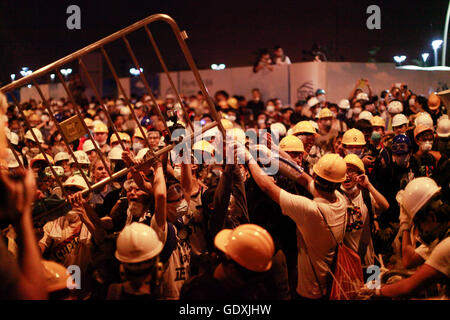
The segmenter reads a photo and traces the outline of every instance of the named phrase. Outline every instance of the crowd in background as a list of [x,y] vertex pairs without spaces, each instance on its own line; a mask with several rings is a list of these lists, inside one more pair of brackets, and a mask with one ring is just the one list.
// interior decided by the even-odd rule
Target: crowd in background
[[[291,106],[275,97],[264,97],[258,88],[251,90],[251,100],[219,90],[209,102],[201,92],[190,96],[169,94],[155,101],[150,96],[104,97],[103,105],[93,97],[89,102],[83,94],[84,88],[80,81],[70,86],[75,100],[51,99],[45,103],[33,100],[21,104],[22,111],[5,101],[4,125],[9,147],[3,152],[1,175],[2,201],[0,215],[0,298],[103,299],[183,299],[188,300],[229,299],[326,299],[330,294],[338,244],[344,244],[358,256],[365,284],[371,266],[379,266],[385,275],[381,288],[362,286],[354,291],[355,297],[448,297],[450,271],[449,210],[449,149],[450,123],[444,103],[437,94],[420,95],[404,84],[393,84],[378,94],[373,91],[367,79],[359,79],[349,96],[330,102],[324,89],[319,89]],[[220,112],[222,126],[233,138],[218,148],[219,127],[206,130],[191,146],[194,151],[191,161],[181,162],[174,151],[150,159],[154,153],[172,143],[169,133],[182,128],[190,129],[190,122],[205,125],[214,121],[210,105]],[[265,146],[255,146],[268,158],[276,148],[281,170],[268,175],[250,146],[247,132],[262,136]],[[89,133],[67,142],[57,126],[77,115],[77,107]],[[128,173],[90,192],[90,188],[126,168],[131,168]],[[226,153],[242,160],[238,163],[224,163],[216,160],[217,153]],[[255,72],[270,67],[271,61],[255,63]],[[80,269],[70,277],[65,270],[74,266]],[[280,59],[288,64],[281,48],[277,47]],[[72,280],[75,286],[68,289],[66,280]]]

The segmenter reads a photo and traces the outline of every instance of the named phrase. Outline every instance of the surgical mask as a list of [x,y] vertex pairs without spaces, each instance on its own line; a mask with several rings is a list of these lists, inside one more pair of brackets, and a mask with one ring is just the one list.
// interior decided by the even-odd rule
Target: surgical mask
[[266,111],[269,112],[274,112],[275,111],[275,107],[271,105],[270,105],[266,107]]
[[69,223],[72,223],[77,221],[79,217],[78,213],[74,210],[70,210],[70,211],[66,213],[65,218]]
[[30,151],[31,153],[36,155],[40,153],[40,151],[38,147],[34,147],[30,148]]
[[392,157],[394,162],[399,166],[402,167],[407,167],[409,160],[409,154],[401,155],[395,155],[395,153]]
[[184,198],[177,206],[176,202],[175,204],[172,204],[168,203],[167,206],[168,212],[169,212],[174,216],[176,220],[187,214],[188,210],[188,204],[186,200]]
[[354,108],[353,110],[353,114],[358,115],[361,113],[362,109],[360,108]]
[[128,209],[129,215],[130,213],[133,217],[137,217],[141,216],[144,210],[144,207],[142,203],[137,201],[130,201],[130,203]]
[[375,132],[375,130],[372,134],[371,139],[373,142],[377,143],[381,140],[381,136],[379,132]]
[[364,150],[362,149],[344,149],[346,154],[346,155],[351,154],[355,154],[360,158],[362,157]]
[[409,106],[411,106],[415,104],[415,99],[409,99]]
[[320,95],[316,98],[320,101],[318,102],[325,102],[326,100],[325,96],[321,95]]
[[233,121],[237,120],[236,119],[236,116],[232,115],[230,116],[228,116],[228,120]]
[[259,120],[257,122],[259,126],[263,126],[265,124],[265,120],[263,119]]
[[427,152],[431,150],[432,148],[432,142],[430,141],[423,141],[425,142],[420,142],[419,146],[420,148],[420,150],[424,151],[422,152]]
[[136,143],[133,143],[133,150],[136,154],[137,153],[144,147],[142,143],[138,142],[134,142]]

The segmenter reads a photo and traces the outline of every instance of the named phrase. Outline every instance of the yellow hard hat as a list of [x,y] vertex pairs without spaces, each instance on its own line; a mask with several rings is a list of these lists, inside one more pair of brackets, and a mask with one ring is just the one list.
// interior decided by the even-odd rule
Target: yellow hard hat
[[320,158],[318,162],[314,165],[313,170],[318,176],[328,181],[336,183],[340,183],[346,180],[346,173],[347,167],[346,163],[342,157],[337,154],[331,153],[325,155]]
[[324,109],[321,109],[318,115],[318,117],[319,119],[333,117],[333,114],[330,109],[326,108],[322,108]]
[[342,140],[342,144],[347,145],[365,145],[366,143],[363,133],[359,130],[354,128],[351,129],[346,131],[343,136]]
[[426,131],[430,131],[433,132],[433,129],[427,126],[422,124],[419,124],[415,127],[414,132],[414,137],[417,141],[417,136],[422,133]]
[[94,126],[94,128],[93,132],[96,133],[107,133],[109,132],[107,126],[102,122],[97,122]]
[[243,144],[245,144],[246,140],[246,136],[244,131],[242,129],[238,128],[231,128],[233,129],[228,129],[226,132],[227,136],[228,136],[237,141]]
[[[131,140],[130,136],[126,133],[122,132],[118,132],[118,134],[120,138],[122,141],[131,142]],[[117,142],[118,140],[116,134],[112,134],[110,141],[111,144]]]
[[46,260],[41,260],[42,263],[46,280],[46,288],[47,292],[53,292],[65,289],[67,289],[68,280],[72,279],[71,278],[70,274],[64,266],[54,261]]
[[434,92],[430,94],[428,98],[428,106],[430,110],[434,110],[438,109],[441,103],[440,97],[435,94]]
[[304,148],[303,143],[299,138],[293,135],[289,135],[285,137],[280,141],[280,149],[283,151],[304,152]]
[[385,127],[385,120],[379,116],[374,116],[370,121],[373,127]]
[[[137,137],[143,139],[144,139],[144,136],[143,136],[139,127],[136,127],[134,133],[133,137]],[[143,133],[144,131],[145,136],[147,136],[147,131],[146,129],[142,127]]]
[[354,165],[364,173],[365,173],[365,168],[363,163],[361,159],[355,154],[349,154],[345,156],[344,161],[348,164]]
[[84,121],[87,127],[92,127],[93,125],[93,120],[89,118],[84,118]]
[[192,149],[194,150],[198,150],[203,152],[207,152],[213,155],[214,149],[210,143],[204,140],[199,140],[201,141],[198,141],[194,144]]
[[293,129],[293,133],[294,135],[298,135],[302,133],[307,133],[316,134],[316,131],[312,125],[309,121],[300,121],[295,125]]
[[230,107],[234,109],[238,109],[238,102],[236,98],[229,98],[227,101],[227,103]]
[[216,247],[225,253],[238,264],[247,269],[256,272],[261,272],[268,271],[272,265],[272,259],[274,252],[274,243],[270,234],[263,228],[254,224],[243,224],[233,229],[224,229],[219,232],[214,239],[214,243]]
[[[35,157],[31,159],[30,163],[30,167],[33,167],[34,163],[38,161],[42,161],[46,162],[46,161],[43,154],[41,153],[35,156]],[[54,164],[53,158],[49,155],[47,153],[47,157],[50,162],[50,164]]]
[[227,119],[221,119],[222,126],[223,126],[225,130],[232,129],[234,127],[231,121]]

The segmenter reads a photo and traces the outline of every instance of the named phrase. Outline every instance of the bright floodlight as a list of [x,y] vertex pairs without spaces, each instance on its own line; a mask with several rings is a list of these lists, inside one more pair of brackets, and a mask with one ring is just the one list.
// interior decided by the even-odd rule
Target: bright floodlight
[[56,79],[55,78],[55,74],[50,74],[51,81],[52,80]]
[[429,53],[424,53],[421,55],[424,63],[426,62],[429,56]]
[[220,70],[224,70],[226,68],[225,64],[220,64],[219,67]]
[[211,67],[212,70],[219,70],[219,66],[216,64],[212,64]]
[[440,48],[443,42],[443,40],[436,40],[432,41],[432,46],[434,50],[436,50]]
[[143,68],[140,68],[140,70],[135,68],[130,68],[129,70],[130,74],[134,75],[135,76],[136,76],[143,72]]
[[21,71],[20,70],[20,74],[24,77],[31,74],[32,72],[32,70],[29,70],[28,67],[23,67]]
[[10,76],[12,81],[14,81],[16,76],[15,74],[11,74]]
[[394,56],[394,58],[393,58],[395,62],[399,64],[406,60],[406,56],[402,55],[403,56]]

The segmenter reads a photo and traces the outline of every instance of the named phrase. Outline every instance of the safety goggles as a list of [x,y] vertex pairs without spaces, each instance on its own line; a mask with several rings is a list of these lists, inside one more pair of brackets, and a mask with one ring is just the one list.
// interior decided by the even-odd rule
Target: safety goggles
[[409,146],[407,144],[403,144],[404,143],[400,144],[393,144],[391,148],[393,153],[396,154],[405,154],[409,152]]

